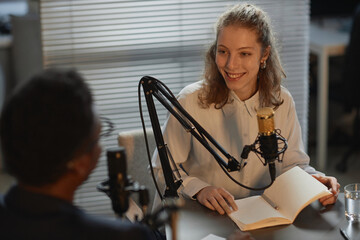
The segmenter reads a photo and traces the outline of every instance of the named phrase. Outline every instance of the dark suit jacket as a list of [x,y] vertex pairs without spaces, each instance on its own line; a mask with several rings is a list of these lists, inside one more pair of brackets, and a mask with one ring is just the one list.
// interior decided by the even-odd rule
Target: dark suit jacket
[[11,188],[0,202],[0,240],[17,239],[36,239],[40,240],[45,239],[75,239],[73,240],[92,239],[129,239],[133,240],[148,239],[153,239],[153,233],[143,226],[139,224],[134,224],[118,220],[114,220],[92,216],[85,213],[81,210],[73,205],[63,200],[39,194],[32,193],[24,190],[17,186]]

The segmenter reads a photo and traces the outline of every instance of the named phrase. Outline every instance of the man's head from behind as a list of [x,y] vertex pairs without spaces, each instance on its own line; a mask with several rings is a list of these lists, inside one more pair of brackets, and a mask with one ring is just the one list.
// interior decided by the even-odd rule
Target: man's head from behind
[[35,76],[17,88],[5,103],[1,116],[0,124],[1,144],[5,166],[8,172],[16,177],[20,182],[35,186],[39,186],[57,181],[68,169],[71,160],[94,147],[94,143],[98,139],[94,139],[96,125],[97,121],[93,109],[93,102],[91,92],[81,76],[74,71],[68,71],[49,69]]

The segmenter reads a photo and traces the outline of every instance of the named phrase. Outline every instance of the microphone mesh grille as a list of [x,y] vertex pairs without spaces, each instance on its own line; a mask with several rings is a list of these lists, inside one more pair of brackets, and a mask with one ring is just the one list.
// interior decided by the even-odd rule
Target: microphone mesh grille
[[268,107],[266,107],[259,109],[257,112],[258,125],[259,129],[259,134],[268,136],[274,133],[275,129],[274,124],[274,111],[272,108]]

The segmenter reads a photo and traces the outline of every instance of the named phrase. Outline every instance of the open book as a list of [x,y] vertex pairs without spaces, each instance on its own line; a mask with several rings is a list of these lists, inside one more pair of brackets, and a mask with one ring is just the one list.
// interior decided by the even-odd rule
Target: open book
[[312,202],[331,193],[326,186],[307,173],[299,167],[294,167],[276,178],[272,186],[265,190],[262,196],[254,196],[242,199],[235,200],[239,210],[228,215],[236,223],[241,230],[246,231],[266,227],[285,224],[292,224],[299,212]]

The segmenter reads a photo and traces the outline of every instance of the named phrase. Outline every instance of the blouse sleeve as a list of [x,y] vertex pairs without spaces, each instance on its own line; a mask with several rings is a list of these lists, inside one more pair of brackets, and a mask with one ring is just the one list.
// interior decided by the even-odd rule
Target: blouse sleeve
[[[181,192],[186,196],[193,198],[194,195],[203,188],[210,185],[203,181],[198,178],[188,175],[186,171],[181,167],[183,162],[187,161],[191,148],[192,141],[194,140],[191,134],[185,131],[184,127],[182,126],[174,116],[170,114],[167,119],[164,125],[162,130],[165,143],[170,151],[168,153],[169,161],[171,157],[176,164],[182,180],[183,182],[180,188]],[[156,149],[153,156],[152,161],[152,166],[156,169],[156,173],[158,184],[160,185],[161,189],[165,189],[165,182],[157,149]],[[187,99],[187,95],[180,93],[178,97],[178,100],[184,109],[192,115],[193,115],[193,111],[197,111],[196,110],[197,101]]]
[[305,152],[301,132],[301,128],[300,124],[298,120],[294,101],[289,92],[288,98],[284,99],[284,103],[283,104],[285,108],[284,115],[280,121],[283,121],[280,129],[284,134],[284,136],[287,140],[288,144],[288,148],[285,152],[284,156],[284,160],[282,164],[282,173],[290,169],[295,166],[298,166],[310,174],[318,173],[324,175],[317,171],[309,165],[310,160],[309,156]]

